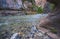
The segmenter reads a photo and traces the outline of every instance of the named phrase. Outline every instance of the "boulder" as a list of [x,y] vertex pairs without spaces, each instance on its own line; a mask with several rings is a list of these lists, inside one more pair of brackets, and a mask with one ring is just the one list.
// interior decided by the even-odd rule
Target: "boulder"
[[20,0],[0,0],[0,8],[3,9],[20,9],[22,6],[22,1]]
[[50,29],[55,28],[57,31],[57,33],[60,37],[60,12],[59,14],[55,13],[57,14],[51,14],[53,13],[49,14],[46,18],[43,18],[40,22],[40,26],[43,27]]

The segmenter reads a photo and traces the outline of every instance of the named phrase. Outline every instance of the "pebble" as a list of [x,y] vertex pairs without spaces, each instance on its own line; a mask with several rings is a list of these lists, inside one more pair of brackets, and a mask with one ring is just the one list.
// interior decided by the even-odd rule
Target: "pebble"
[[[27,30],[28,33],[24,35],[23,33],[22,36],[23,34],[22,39],[24,38],[25,39],[34,39],[35,37],[39,37],[39,39],[41,38],[45,39],[49,39],[48,35],[46,35],[39,30],[34,26],[33,27],[32,25],[30,30],[32,31],[28,32]],[[38,32],[37,33],[37,31],[38,31]]]

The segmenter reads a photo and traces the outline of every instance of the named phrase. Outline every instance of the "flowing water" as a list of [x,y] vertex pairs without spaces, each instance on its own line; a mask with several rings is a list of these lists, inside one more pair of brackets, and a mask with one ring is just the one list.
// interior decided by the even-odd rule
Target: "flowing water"
[[41,18],[42,20],[42,18],[47,16],[47,14],[37,14],[35,15],[30,15],[18,16],[12,16],[0,17],[0,33],[1,39],[4,39],[1,37],[5,37],[1,34],[9,35],[4,38],[8,37],[11,38],[16,38],[14,37],[18,35],[15,33],[19,33],[18,32],[22,35],[23,35],[22,39],[27,39],[23,37],[26,36],[24,37],[29,36],[31,37],[32,34],[32,38],[36,31],[37,33],[38,31],[36,28],[36,26],[39,22]]

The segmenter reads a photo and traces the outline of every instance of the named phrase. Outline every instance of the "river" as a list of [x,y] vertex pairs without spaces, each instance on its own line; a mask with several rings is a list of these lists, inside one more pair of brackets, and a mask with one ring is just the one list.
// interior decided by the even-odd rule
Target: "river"
[[[18,16],[7,16],[3,17],[5,16],[1,17],[0,18],[0,31],[4,31],[2,32],[8,31],[9,34],[12,33],[10,34],[20,32],[22,31],[26,34],[28,34],[24,32],[30,31],[29,30],[30,28],[28,27],[34,26],[38,24],[40,20],[41,19],[47,16],[49,14],[36,14],[34,15],[30,15]],[[28,31],[26,31],[26,30],[27,30]]]

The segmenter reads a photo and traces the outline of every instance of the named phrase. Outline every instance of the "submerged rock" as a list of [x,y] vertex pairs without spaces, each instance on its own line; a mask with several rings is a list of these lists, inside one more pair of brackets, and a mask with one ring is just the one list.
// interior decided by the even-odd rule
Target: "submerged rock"
[[[36,26],[31,26],[30,32],[26,30],[25,30],[25,33],[27,33],[27,34],[22,34],[20,33],[21,34],[15,33],[11,36],[11,39],[13,38],[13,39],[18,39],[19,37],[21,37],[20,39],[50,39],[50,37],[47,34],[43,33],[41,31],[39,32],[39,30],[37,30]],[[22,37],[17,35],[22,35]],[[27,31],[27,32],[26,32]],[[38,32],[37,32],[38,31]],[[23,33],[23,32],[22,32]],[[18,37],[17,36],[18,36]]]
[[18,34],[19,33],[14,33],[12,37],[9,39],[21,39]]

